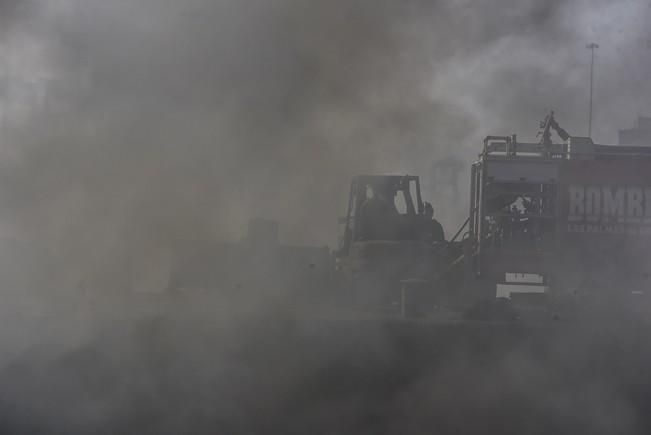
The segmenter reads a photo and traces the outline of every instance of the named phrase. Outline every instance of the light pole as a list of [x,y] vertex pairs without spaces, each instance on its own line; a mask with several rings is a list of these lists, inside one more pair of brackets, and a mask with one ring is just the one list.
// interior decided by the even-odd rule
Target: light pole
[[591,55],[590,78],[590,85],[589,108],[589,118],[588,137],[591,137],[592,127],[593,98],[594,69],[594,57],[595,49],[599,48],[599,45],[593,42],[585,47],[591,50]]

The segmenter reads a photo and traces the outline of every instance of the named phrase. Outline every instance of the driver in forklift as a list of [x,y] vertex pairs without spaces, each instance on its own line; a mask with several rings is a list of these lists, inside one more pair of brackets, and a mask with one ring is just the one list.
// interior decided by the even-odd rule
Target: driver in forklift
[[396,208],[394,201],[395,192],[392,192],[391,186],[387,185],[378,185],[373,187],[372,194],[362,205],[360,209],[360,213],[362,221],[362,240],[394,240],[397,236],[397,226],[399,217],[399,213]]
[[424,214],[427,219],[428,228],[427,229],[427,237],[433,242],[441,242],[445,241],[445,237],[443,228],[441,224],[433,217],[434,213],[433,206],[427,201],[424,206]]

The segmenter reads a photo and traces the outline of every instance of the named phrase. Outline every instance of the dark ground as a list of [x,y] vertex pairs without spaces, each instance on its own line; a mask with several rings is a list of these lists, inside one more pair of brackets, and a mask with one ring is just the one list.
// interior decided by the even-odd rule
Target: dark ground
[[471,323],[462,325],[351,319],[242,312],[231,309],[219,315],[208,310],[108,324],[84,344],[65,350],[40,345],[31,347],[5,366],[0,375],[1,433],[67,433],[362,434],[651,434],[651,345],[646,324],[633,319],[605,324],[596,322],[564,323],[533,327],[510,324]]

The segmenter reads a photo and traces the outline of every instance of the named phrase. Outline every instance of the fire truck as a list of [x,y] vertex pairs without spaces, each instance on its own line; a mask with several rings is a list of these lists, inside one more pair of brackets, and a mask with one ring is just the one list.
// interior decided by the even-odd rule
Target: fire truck
[[[520,143],[515,135],[486,137],[478,160],[472,165],[468,238],[470,256],[466,260],[480,296],[494,295],[497,287],[538,287],[540,298],[572,299],[584,302],[596,299],[607,302],[638,300],[649,293],[651,217],[651,147],[595,144],[590,138],[571,136],[557,124],[552,111],[542,124],[541,139],[538,143]],[[556,131],[563,142],[554,144],[551,139],[552,130]]]

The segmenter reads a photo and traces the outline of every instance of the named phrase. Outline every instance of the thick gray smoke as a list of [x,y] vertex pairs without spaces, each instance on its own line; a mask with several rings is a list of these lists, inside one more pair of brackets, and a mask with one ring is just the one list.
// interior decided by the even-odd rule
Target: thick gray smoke
[[168,236],[224,237],[239,234],[248,215],[280,218],[290,240],[334,244],[336,216],[342,212],[348,179],[352,174],[374,172],[418,172],[448,231],[453,232],[466,210],[466,169],[486,133],[532,135],[546,110],[555,108],[561,121],[573,134],[584,134],[587,100],[587,41],[596,40],[604,47],[598,52],[596,137],[613,143],[617,127],[627,127],[645,108],[644,84],[648,74],[648,30],[643,26],[650,10],[642,1],[615,7],[608,2],[525,2],[491,1],[476,5],[461,1],[303,2],[170,1],[108,2],[68,1],[3,5],[4,50],[3,151],[11,156],[6,164],[4,225],[57,243],[77,245],[81,251],[108,243],[105,237],[146,232],[155,240]]
[[[137,268],[158,250],[178,239],[237,239],[252,215],[279,219],[285,240],[296,243],[336,245],[337,217],[343,212],[350,176],[361,173],[414,173],[422,177],[425,198],[431,200],[449,236],[463,222],[467,209],[467,171],[486,134],[516,134],[532,140],[539,120],[552,108],[562,126],[575,135],[587,134],[589,42],[598,41],[594,136],[597,141],[615,143],[617,129],[631,126],[638,114],[649,114],[651,57],[650,9],[648,2],[501,0],[361,0],[357,1],[239,0],[115,0],[2,0],[0,10],[0,236],[24,248],[23,260],[6,267],[33,278],[26,286],[43,290],[41,299],[60,306],[52,317],[79,308],[64,294],[101,283],[107,290],[123,286],[125,268]],[[3,341],[13,348],[37,334],[27,330],[3,332]],[[6,319],[19,318],[23,308],[14,295],[6,295]],[[435,393],[418,392],[430,401]]]

